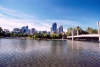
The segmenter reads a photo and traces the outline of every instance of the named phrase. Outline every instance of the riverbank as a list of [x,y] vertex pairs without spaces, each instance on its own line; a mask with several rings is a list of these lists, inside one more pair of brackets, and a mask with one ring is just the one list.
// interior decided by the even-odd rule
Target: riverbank
[[27,39],[29,37],[3,37],[1,38],[10,39]]
[[[28,37],[3,37],[1,38],[8,39],[32,39],[34,38]],[[68,40],[66,39],[54,39],[42,38],[37,38],[33,40]]]
[[68,40],[66,39],[54,39],[42,38],[37,38],[37,40]]

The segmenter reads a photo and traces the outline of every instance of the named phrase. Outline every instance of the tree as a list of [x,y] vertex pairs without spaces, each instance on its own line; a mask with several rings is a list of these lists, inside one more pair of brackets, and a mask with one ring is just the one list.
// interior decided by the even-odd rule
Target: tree
[[23,37],[27,37],[28,36],[25,32],[23,35]]
[[50,34],[50,38],[53,38],[53,34]]
[[2,27],[0,27],[0,36],[2,36],[2,31],[3,31]]
[[81,29],[78,25],[75,29],[74,27],[74,35],[77,35],[77,31],[78,29],[78,34],[82,34],[82,27]]
[[89,26],[86,30],[86,32],[90,33],[88,34],[93,34],[94,32],[92,28],[90,27]]
[[16,33],[14,33],[14,37],[15,37],[19,34]]
[[87,32],[83,30],[82,30],[81,34],[88,34],[88,32]]
[[37,39],[37,34],[34,34],[33,37],[33,39]]
[[43,34],[43,38],[46,38],[47,36],[47,34]]
[[59,34],[59,39],[63,38],[62,37],[62,34]]
[[93,33],[98,34],[98,30],[97,29],[93,29]]
[[71,27],[70,26],[67,30],[67,34],[66,32],[67,36],[71,36],[71,31],[74,29]]
[[0,27],[0,32],[3,31],[2,27]]

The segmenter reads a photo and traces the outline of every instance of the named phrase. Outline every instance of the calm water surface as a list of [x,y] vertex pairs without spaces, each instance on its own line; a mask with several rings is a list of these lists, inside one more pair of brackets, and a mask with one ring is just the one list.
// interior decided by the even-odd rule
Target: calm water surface
[[29,40],[13,39],[0,39],[0,67],[100,67],[100,44],[98,43],[85,42],[75,41],[74,42],[66,40],[62,41],[58,40],[59,41],[55,40],[39,40],[41,41],[35,40]]

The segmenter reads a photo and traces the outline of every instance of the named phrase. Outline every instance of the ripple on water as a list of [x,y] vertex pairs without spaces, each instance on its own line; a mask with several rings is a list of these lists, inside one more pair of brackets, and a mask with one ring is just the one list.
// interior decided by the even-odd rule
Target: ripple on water
[[72,43],[71,41],[47,41],[43,40],[39,41],[33,40],[27,40],[11,39],[0,39],[0,67],[98,67],[100,66],[99,62],[100,64],[100,52],[99,45],[98,43],[82,42],[76,41]]

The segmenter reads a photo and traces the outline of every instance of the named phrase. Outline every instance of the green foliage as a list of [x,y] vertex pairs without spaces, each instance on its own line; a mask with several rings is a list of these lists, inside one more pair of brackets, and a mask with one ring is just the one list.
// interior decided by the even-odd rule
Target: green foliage
[[80,28],[79,26],[73,29],[72,27],[70,27],[68,28],[66,34],[67,36],[71,36],[72,35],[71,31],[73,30],[74,35],[77,35],[77,29],[79,34],[79,35],[84,34],[98,34],[98,30],[96,29],[94,29],[90,27],[87,28],[86,31],[82,30],[82,28]]
[[78,25],[75,29],[74,27],[74,35],[77,35],[77,30],[79,35],[82,34],[82,27],[81,29]]
[[53,39],[59,39],[59,34],[50,34],[50,37]]
[[96,28],[95,30],[94,28],[93,33],[98,34],[98,30]]
[[37,37],[37,35],[35,33],[33,36],[33,39],[36,39]]
[[90,34],[98,34],[98,30],[96,29],[94,29],[90,27],[89,26],[86,30],[86,32],[88,32]]
[[52,34],[50,34],[50,37],[53,38],[55,36]]
[[64,33],[62,36],[63,39],[66,39],[67,37],[66,33],[65,35]]
[[47,34],[42,34],[42,35],[44,38],[47,37]]
[[14,37],[18,36],[18,34],[16,33],[14,33]]
[[45,39],[61,39],[62,38],[62,34],[42,34],[38,33],[36,34],[35,34],[31,37],[34,39],[42,39],[40,38]]
[[66,36],[71,36],[72,34],[72,29],[75,36],[76,34],[77,36],[77,29],[80,35],[81,31],[82,33],[82,28],[80,28],[79,26],[75,28],[70,27],[68,28],[66,34],[68,35]]
[[2,27],[0,27],[0,33],[3,31]]
[[71,36],[72,34],[72,32],[73,28],[71,27],[70,26],[67,30],[67,34],[66,32],[67,36]]
[[93,29],[89,27],[85,30],[90,34],[94,33],[93,32]]
[[27,37],[28,36],[25,32],[23,35],[23,37]]
[[2,35],[2,31],[3,31],[2,27],[0,27],[0,37]]

